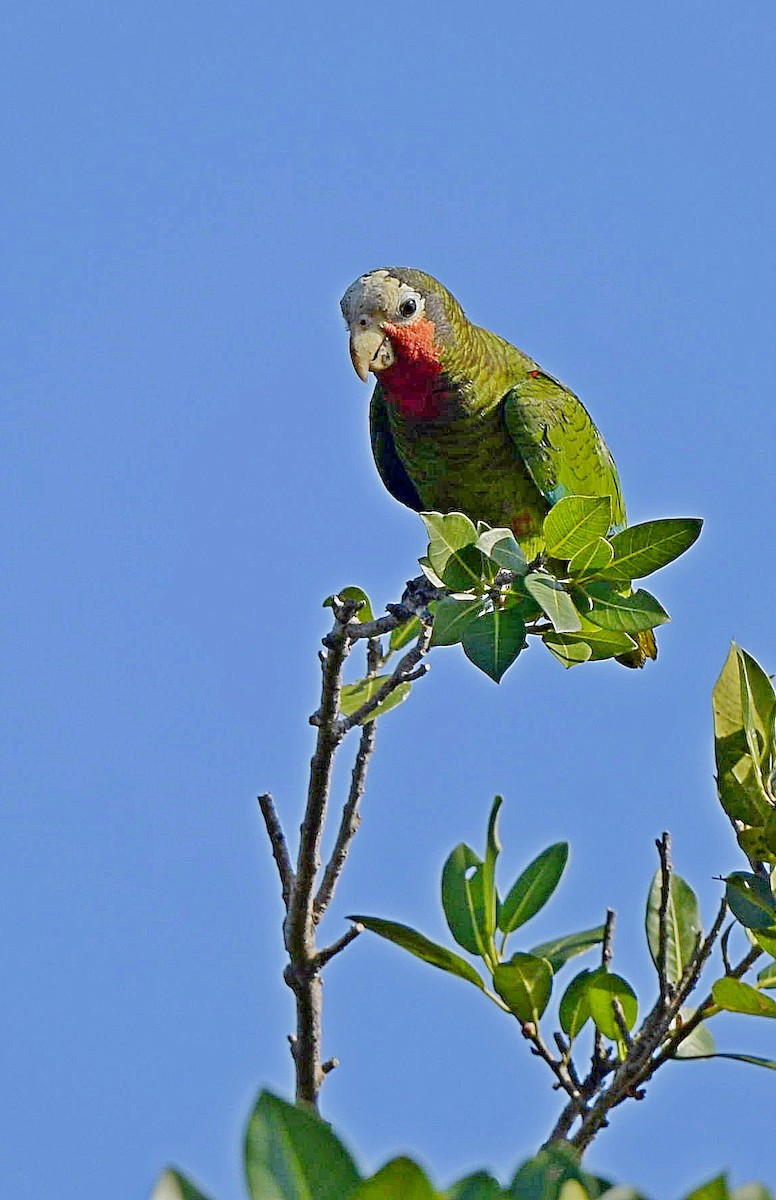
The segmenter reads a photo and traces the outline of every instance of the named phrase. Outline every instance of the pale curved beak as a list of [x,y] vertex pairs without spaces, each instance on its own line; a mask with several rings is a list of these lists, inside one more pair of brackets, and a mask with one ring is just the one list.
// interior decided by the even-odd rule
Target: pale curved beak
[[392,365],[395,360],[395,355],[389,337],[379,326],[371,325],[364,327],[356,324],[351,326],[350,343],[350,355],[355,371],[363,382],[367,382],[369,371],[378,372]]

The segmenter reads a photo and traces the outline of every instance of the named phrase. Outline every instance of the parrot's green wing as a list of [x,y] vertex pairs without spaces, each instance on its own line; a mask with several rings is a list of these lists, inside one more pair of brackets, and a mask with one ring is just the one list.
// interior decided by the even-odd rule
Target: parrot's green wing
[[622,528],[626,522],[625,508],[616,467],[607,446],[580,400],[562,384],[539,369],[530,371],[528,377],[513,386],[503,399],[503,410],[506,427],[533,480],[550,505],[570,494],[611,497],[614,528]]
[[372,451],[379,474],[388,491],[401,503],[418,512],[422,511],[423,505],[413,484],[397,452],[390,424],[386,402],[381,388],[378,383],[373,394],[370,405],[370,431]]

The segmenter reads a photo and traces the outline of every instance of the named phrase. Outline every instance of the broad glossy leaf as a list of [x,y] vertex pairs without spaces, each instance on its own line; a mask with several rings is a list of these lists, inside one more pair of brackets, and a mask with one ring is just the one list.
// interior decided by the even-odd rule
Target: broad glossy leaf
[[501,906],[499,917],[499,926],[503,933],[510,933],[525,923],[545,905],[557,887],[568,860],[569,847],[567,842],[558,842],[543,850],[517,878]]
[[469,953],[482,955],[488,943],[484,913],[483,880],[483,860],[467,845],[461,842],[450,854],[443,869],[441,882],[443,907],[448,925],[455,940]]
[[419,635],[421,631],[421,624],[419,618],[413,616],[409,620],[398,626],[391,632],[389,644],[391,651],[397,651],[401,649]]
[[622,1036],[614,1015],[613,1002],[616,998],[622,1006],[624,1020],[627,1030],[632,1029],[636,1022],[638,1011],[638,1002],[634,991],[623,977],[606,971],[602,968],[592,973],[587,983],[587,997],[591,1015],[597,1027],[604,1036],[619,1042]]
[[776,900],[767,881],[760,876],[749,872],[732,872],[726,879],[726,901],[731,911],[741,924],[750,929],[760,931],[768,931],[776,925]]
[[681,555],[693,544],[700,534],[703,522],[695,517],[657,520],[631,526],[613,536],[611,542],[614,552],[614,560],[604,573],[606,578],[627,582],[642,578],[663,567]]
[[757,828],[763,826],[772,811],[767,782],[773,763],[773,729],[776,698],[771,681],[756,661],[733,642],[730,651],[713,691],[712,701],[713,707],[718,789],[722,806],[731,818]]
[[711,1180],[685,1197],[685,1200],[731,1200],[726,1177],[725,1175],[720,1175]]
[[599,661],[625,653],[635,648],[636,642],[629,634],[621,631],[603,629],[595,625],[585,615],[581,614],[581,627],[578,633],[559,634],[555,633],[545,635],[543,640],[560,655],[566,651],[572,654],[575,646],[586,647],[590,650],[588,658],[592,661]]
[[500,1185],[493,1176],[484,1171],[480,1171],[466,1177],[455,1184],[449,1190],[444,1193],[444,1200],[500,1200],[507,1197],[507,1193],[503,1191]]
[[362,1183],[353,1194],[352,1200],[435,1200],[439,1195],[432,1187],[427,1177],[418,1165],[403,1156],[390,1161],[373,1176]]
[[569,560],[593,540],[606,535],[612,523],[611,501],[609,497],[568,496],[562,499],[552,506],[544,522],[543,530],[548,554],[562,560]]
[[158,1181],[151,1196],[151,1200],[208,1200],[208,1197],[191,1183],[178,1171],[174,1169],[168,1169],[163,1172]]
[[602,537],[598,537],[576,552],[568,562],[569,575],[577,579],[585,579],[599,574],[611,563],[614,556],[614,551],[611,543]]
[[245,1170],[251,1200],[344,1200],[352,1196],[360,1180],[351,1156],[326,1123],[310,1111],[287,1103],[265,1091],[260,1096],[248,1125],[245,1144]]
[[559,1007],[559,1018],[561,1027],[570,1039],[575,1039],[591,1015],[590,1009],[587,997],[587,988],[592,972],[586,969],[572,979],[561,999]]
[[496,965],[493,975],[494,988],[520,1021],[537,1023],[546,1008],[552,990],[552,973],[548,963],[544,960],[533,955],[517,952],[507,962]]
[[581,619],[570,597],[561,584],[546,575],[538,573],[529,573],[523,581],[526,589],[546,614],[558,633],[577,632],[581,627]]
[[771,962],[759,971],[757,978],[759,988],[772,989],[776,988],[776,962]]
[[451,555],[465,547],[477,542],[477,531],[470,519],[461,513],[442,514],[434,512],[426,512],[420,514],[429,535],[428,559],[431,566],[440,577]]
[[648,630],[670,620],[669,615],[651,594],[642,589],[628,596],[620,595],[611,584],[603,581],[586,584],[586,590],[594,605],[589,615],[589,620],[601,628],[630,633]]
[[[354,618],[360,622],[365,622],[374,620],[373,610],[367,593],[357,586],[352,585],[344,588],[336,593],[341,601],[352,600],[361,602],[362,606],[356,614]],[[333,607],[334,595],[327,597],[323,604],[324,607]]]
[[[340,695],[340,710],[344,716],[350,716],[364,704],[373,698],[383,684],[391,676],[383,675],[368,679],[364,679],[352,684],[343,685]],[[401,704],[407,697],[411,689],[411,682],[406,681],[401,683],[363,720],[364,725]]]
[[473,966],[454,952],[432,941],[417,931],[402,924],[375,917],[360,915],[351,915],[347,919],[357,923],[406,950],[422,960],[446,972],[458,976],[484,991],[484,983]]
[[776,1001],[742,981],[731,977],[725,977],[712,984],[712,996],[715,1003],[721,1008],[726,1010],[765,1017],[776,1018]]
[[747,932],[750,936],[750,940],[758,945],[774,958],[776,958],[776,929],[772,930],[751,930]]
[[483,600],[479,597],[473,600],[462,600],[446,597],[436,602],[435,607],[431,646],[448,646],[460,642],[469,623],[477,617],[483,608]]
[[[697,898],[693,890],[681,876],[673,874],[670,879],[666,917],[666,976],[670,983],[678,983],[694,952],[702,930],[700,914]],[[657,968],[659,949],[659,913],[661,898],[661,873],[658,869],[653,879],[648,896],[645,922],[648,944],[653,961]]]
[[589,929],[552,939],[530,949],[530,953],[547,959],[554,973],[558,972],[566,962],[602,943],[606,926],[600,925]]
[[528,569],[528,564],[511,530],[503,528],[495,528],[481,533],[476,543],[478,548],[499,567],[511,571],[517,575],[524,575]]
[[565,668],[569,669],[592,659],[592,647],[584,641],[570,637],[564,634],[550,633],[542,636],[543,643],[553,655]]
[[484,614],[466,626],[462,640],[464,652],[471,662],[498,683],[505,672],[525,646],[525,624],[519,612],[511,608],[497,609]]
[[475,545],[468,545],[451,553],[444,567],[440,572],[442,580],[445,586],[455,592],[470,592],[482,588],[483,582],[487,583],[485,576],[485,560],[480,550]]

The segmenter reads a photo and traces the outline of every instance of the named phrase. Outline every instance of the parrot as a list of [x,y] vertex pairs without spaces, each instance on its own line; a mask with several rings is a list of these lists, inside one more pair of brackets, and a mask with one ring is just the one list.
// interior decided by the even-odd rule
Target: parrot
[[[579,398],[526,354],[501,337],[469,321],[457,299],[434,277],[413,268],[394,267],[375,269],[359,277],[345,292],[340,305],[349,332],[351,364],[364,384],[371,372],[377,378],[368,413],[372,451],[381,480],[394,498],[414,511],[462,512],[472,520],[510,528],[529,562],[543,552],[542,524],[550,508],[566,495],[609,496],[612,503],[613,533],[626,527],[626,512],[617,470],[607,445]],[[628,666],[639,667],[658,654],[652,631],[635,635],[638,646],[618,659]]]

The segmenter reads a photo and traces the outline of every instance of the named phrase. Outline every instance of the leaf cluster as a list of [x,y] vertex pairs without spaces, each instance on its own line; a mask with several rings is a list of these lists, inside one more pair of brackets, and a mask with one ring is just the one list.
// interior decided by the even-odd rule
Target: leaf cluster
[[435,602],[432,646],[461,644],[466,656],[497,683],[526,646],[526,634],[539,634],[550,652],[566,667],[630,654],[637,648],[639,638],[671,618],[656,598],[644,589],[633,590],[633,582],[655,572],[685,552],[698,537],[703,523],[695,518],[662,519],[635,525],[611,534],[612,511],[609,497],[567,496],[556,503],[547,514],[542,531],[546,550],[529,565],[511,530],[473,522],[462,513],[421,513],[429,538],[427,553],[419,562],[429,580],[449,593]]

